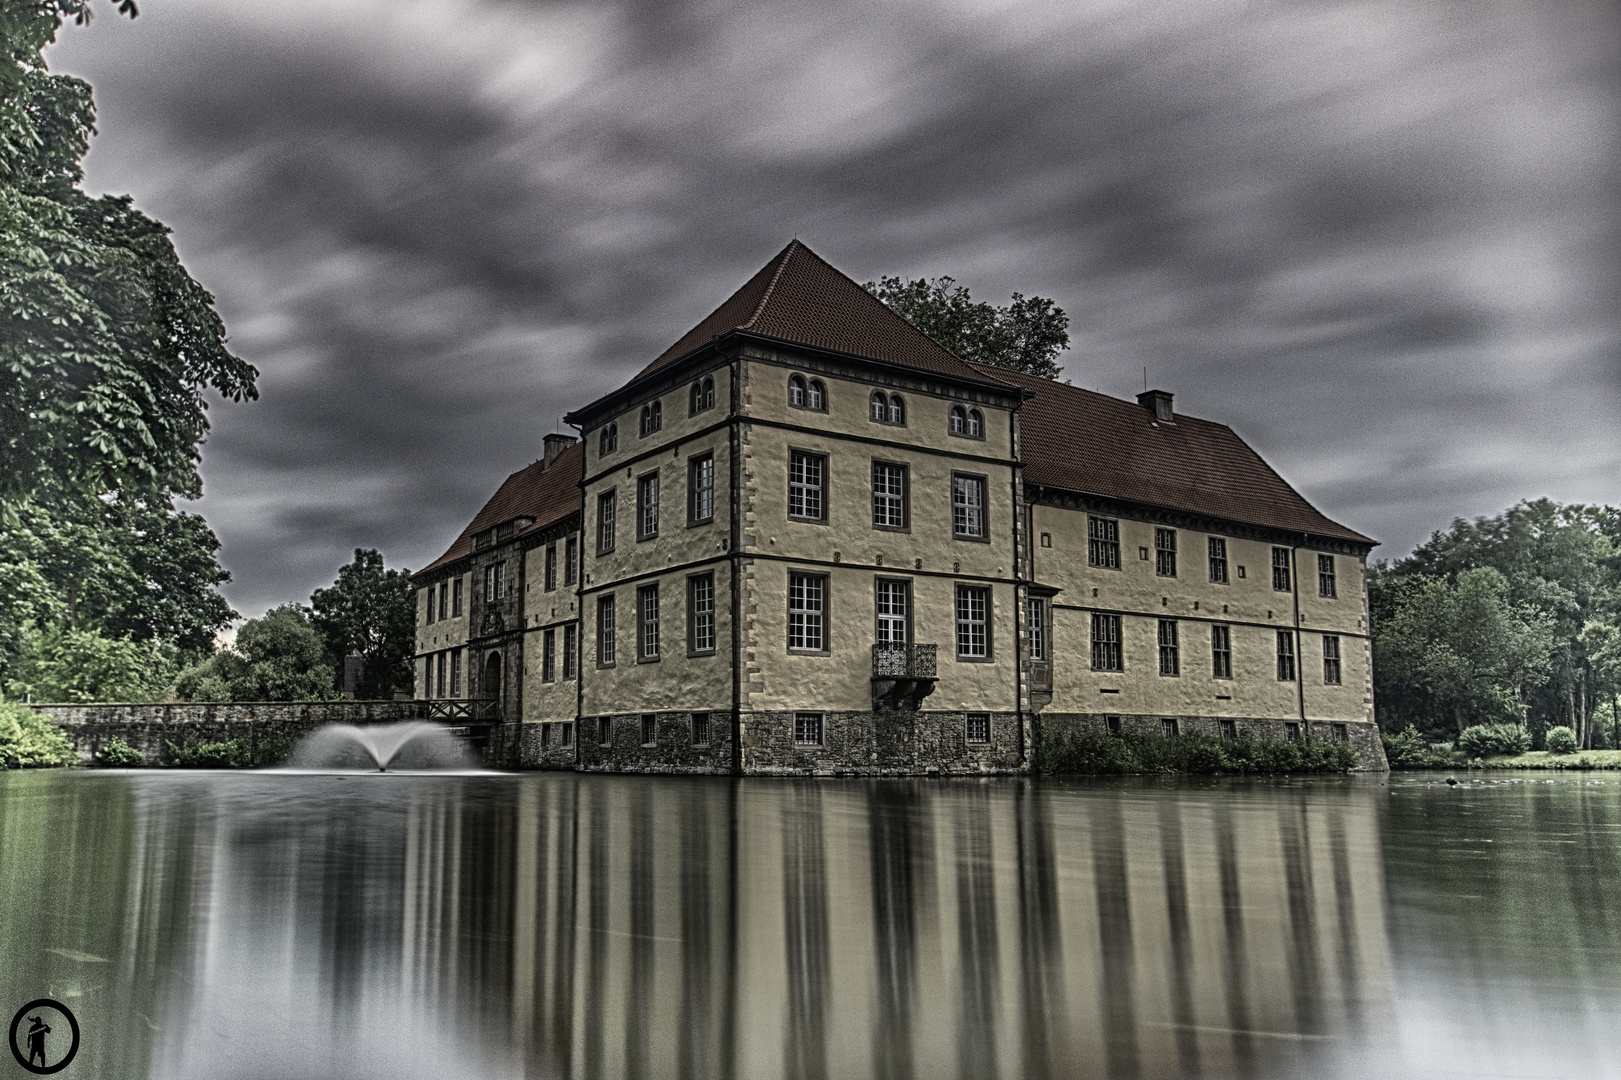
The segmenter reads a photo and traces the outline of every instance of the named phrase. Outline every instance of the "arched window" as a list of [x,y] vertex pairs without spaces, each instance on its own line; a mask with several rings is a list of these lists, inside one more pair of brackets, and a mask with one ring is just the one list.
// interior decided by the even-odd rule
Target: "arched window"
[[792,375],[789,381],[789,403],[794,406],[804,407],[807,403],[806,398],[807,393],[805,381],[800,375]]
[[689,392],[689,415],[694,415],[703,410],[703,383],[699,381],[691,385]]
[[972,437],[979,438],[984,438],[984,422],[982,413],[975,408],[968,411],[966,434]]
[[888,404],[888,422],[894,424],[905,424],[904,404],[902,398],[898,395],[891,395]]
[[888,406],[886,396],[881,392],[873,392],[870,401],[870,415],[872,420],[876,422],[885,422],[888,414]]
[[820,380],[812,379],[808,385],[808,408],[824,412],[827,408],[827,399],[825,387]]
[[617,423],[611,423],[602,429],[599,438],[599,456],[605,456],[616,451],[617,447]]
[[660,401],[655,401],[648,406],[644,406],[641,413],[640,428],[640,435],[646,436],[660,430],[662,423],[662,410]]
[[661,429],[662,425],[662,407],[660,401],[653,401],[651,408],[651,431],[655,432]]
[[953,405],[949,411],[949,429],[951,433],[961,435],[966,433],[967,424],[965,411],[962,407]]
[[651,414],[650,406],[644,406],[641,411],[639,426],[639,436],[645,436],[650,432]]
[[715,383],[713,377],[706,376],[703,381],[703,399],[702,408],[706,410],[715,406]]

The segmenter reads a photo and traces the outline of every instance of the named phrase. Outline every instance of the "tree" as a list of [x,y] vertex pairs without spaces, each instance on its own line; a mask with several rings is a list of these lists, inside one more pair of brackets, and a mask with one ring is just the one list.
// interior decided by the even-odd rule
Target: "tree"
[[234,650],[224,650],[182,673],[177,682],[178,693],[186,700],[279,701],[324,700],[334,698],[334,670],[326,660],[326,642],[312,624],[308,611],[298,604],[287,604],[272,609],[261,618],[247,621],[237,631]]
[[[224,328],[209,294],[182,267],[164,226],[135,209],[129,196],[92,199],[80,189],[82,160],[95,127],[91,87],[79,79],[48,74],[42,53],[67,17],[82,23],[90,16],[89,0],[7,0],[0,14],[0,265],[0,508],[9,509],[25,498],[48,501],[92,497],[108,493],[197,496],[201,491],[197,446],[208,427],[203,393],[207,388],[234,402],[256,397],[256,370],[226,351]],[[124,0],[118,10],[134,18],[135,4]]]
[[358,655],[364,666],[355,696],[363,698],[390,697],[397,688],[412,684],[411,658],[414,654],[416,602],[408,571],[385,569],[382,555],[374,549],[355,549],[353,562],[340,568],[334,586],[316,591],[311,597],[315,624],[328,642],[328,657],[341,674],[344,656]]
[[174,672],[174,648],[156,640],[135,641],[106,638],[94,630],[55,629],[39,630],[28,626],[24,631],[23,648],[5,683],[6,695],[13,699],[29,699],[39,702],[145,702],[163,700]]
[[999,308],[984,302],[972,302],[968,288],[956,285],[954,278],[943,276],[932,280],[922,279],[906,281],[894,276],[866,283],[865,288],[925,334],[962,359],[1001,367],[1053,380],[1061,373],[1055,358],[1068,347],[1068,316],[1050,300],[1014,293],[1010,305]]

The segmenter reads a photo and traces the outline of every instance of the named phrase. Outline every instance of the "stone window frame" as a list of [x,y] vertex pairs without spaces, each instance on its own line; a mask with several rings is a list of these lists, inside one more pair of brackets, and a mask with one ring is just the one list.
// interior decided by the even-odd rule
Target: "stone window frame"
[[984,441],[986,437],[986,426],[983,413],[977,408],[964,406],[960,404],[953,404],[948,411],[948,434],[956,437]]
[[689,391],[689,416],[695,416],[715,406],[715,384],[713,376],[707,375],[693,383]]
[[1334,555],[1319,553],[1317,558],[1318,564],[1319,598],[1337,599],[1337,575]]
[[1047,597],[1030,596],[1026,598],[1027,606],[1027,622],[1029,637],[1029,659],[1044,662],[1050,659],[1051,645],[1051,630],[1048,619],[1051,608]]
[[558,557],[557,546],[555,542],[546,547],[544,552],[543,591],[548,592],[555,591],[558,586]]
[[1124,570],[1120,556],[1119,519],[1088,514],[1088,567],[1097,569]]
[[820,379],[795,372],[789,376],[787,402],[791,408],[822,413],[829,412],[829,398],[825,384]]
[[[791,734],[795,748],[803,749],[820,748],[825,747],[825,714],[821,712],[807,711],[794,711]],[[804,737],[814,730],[814,740]]]
[[598,745],[602,747],[612,747],[612,717],[607,715],[598,716]]
[[[789,521],[823,525],[829,525],[830,486],[830,470],[831,456],[827,451],[788,446],[786,516]],[[820,484],[816,489],[820,494],[819,516],[800,515],[793,513],[794,471],[796,459],[802,456],[807,459],[815,459],[820,461]],[[809,491],[809,486],[801,482],[802,487]]]
[[452,617],[459,617],[463,614],[464,598],[464,578],[458,574],[452,581]]
[[1277,661],[1277,682],[1294,682],[1297,674],[1295,641],[1294,632],[1290,630],[1277,630],[1276,635]]
[[1181,734],[1179,718],[1171,717],[1165,717],[1161,719],[1161,733],[1162,737],[1173,738]]
[[[718,638],[717,597],[715,587],[715,573],[711,570],[687,575],[687,653],[688,657],[711,656],[717,653]],[[699,649],[697,641],[697,619],[698,613],[697,588],[700,581],[707,581],[708,585],[710,646]]]
[[1155,572],[1157,577],[1177,578],[1177,531],[1173,528],[1156,527],[1154,536]]
[[[989,544],[991,540],[991,523],[989,519],[989,499],[990,487],[988,474],[952,470],[950,480],[951,516],[951,527],[953,540]],[[959,480],[977,483],[979,490],[980,533],[959,532],[957,517],[958,502],[957,497]]]
[[964,712],[964,732],[965,744],[971,746],[988,746],[991,742],[991,714],[987,712]]
[[425,597],[425,614],[424,625],[432,625],[435,621],[436,586],[430,585],[424,589]]
[[903,587],[906,607],[905,618],[905,644],[915,643],[915,599],[913,578],[890,575],[874,575],[874,618],[873,639],[874,643],[884,643],[880,634],[881,618],[879,610],[878,598],[881,585],[899,585]]
[[445,698],[448,684],[448,651],[441,651],[436,654],[435,667],[435,691],[434,696],[438,698]]
[[1292,591],[1293,578],[1292,565],[1292,554],[1290,548],[1273,546],[1271,551],[1272,585],[1274,591],[1285,592]]
[[1180,653],[1178,622],[1173,619],[1159,619],[1157,633],[1159,674],[1163,677],[1180,677]]
[[462,664],[464,650],[460,649],[451,650],[450,673],[450,698],[458,698],[462,696]]
[[610,422],[601,429],[599,435],[599,446],[598,453],[599,459],[607,456],[617,451],[617,422]]
[[[880,458],[872,458],[871,464],[870,482],[871,486],[872,530],[897,533],[910,533],[910,502],[911,488],[909,463]],[[878,471],[882,469],[897,469],[900,474],[900,512],[901,524],[897,525],[880,524],[878,520],[878,501],[880,497],[878,489]],[[885,499],[889,498],[886,492]]]
[[578,625],[571,623],[563,626],[562,678],[565,682],[578,678],[579,652],[579,642]]
[[1335,634],[1321,634],[1323,658],[1323,680],[1325,685],[1342,685],[1342,674],[1341,635]]
[[615,550],[617,521],[617,488],[610,488],[597,494],[597,555],[601,557],[610,554]]
[[1238,735],[1236,719],[1218,719],[1218,736],[1220,740],[1227,741],[1231,741],[1236,740]]
[[1284,740],[1292,742],[1301,740],[1301,724],[1297,721],[1284,721]]
[[[597,612],[597,669],[615,668],[617,659],[617,621],[615,605],[616,598],[614,592],[598,596],[596,608]],[[604,612],[609,616],[604,621]]]
[[636,631],[635,646],[636,662],[640,664],[660,662],[662,656],[660,596],[659,583],[655,582],[637,587],[636,592]]
[[[688,481],[687,514],[687,527],[693,527],[712,524],[715,519],[715,452],[711,448],[688,457],[687,472]],[[707,490],[708,498],[708,515],[698,516],[698,505],[699,493]],[[704,464],[708,465],[708,487],[701,487],[698,482],[700,470]]]
[[661,399],[655,399],[642,407],[639,422],[639,437],[644,438],[657,433],[662,430],[662,404]]
[[557,725],[560,729],[560,746],[565,749],[573,747],[574,722],[569,721],[561,722]]
[[1217,584],[1230,584],[1226,538],[1207,535],[1207,552],[1209,571],[1209,582]]
[[578,576],[578,553],[579,549],[578,536],[570,535],[565,540],[563,562],[563,582],[565,586],[576,584]]
[[555,628],[548,628],[543,631],[542,638],[542,649],[541,682],[546,683],[552,683],[556,681],[556,637]]
[[635,531],[637,543],[656,538],[659,534],[662,495],[660,470],[656,468],[636,477],[636,514]]
[[[787,631],[785,638],[786,650],[791,656],[831,656],[831,575],[824,570],[814,569],[800,569],[790,566],[787,570],[787,588],[785,592],[785,602],[788,614]],[[820,617],[821,647],[817,649],[793,646],[793,620],[795,612],[793,605],[793,585],[795,577],[820,580],[821,584],[821,604]]]
[[1217,623],[1211,625],[1212,679],[1232,680],[1232,658],[1231,625]]
[[689,723],[692,745],[696,747],[707,747],[712,745],[712,713],[708,711],[695,711],[690,714]]
[[[1091,612],[1090,662],[1092,671],[1124,672],[1123,629],[1121,615],[1103,612]],[[1099,632],[1100,626],[1113,634],[1107,633],[1100,637]]]
[[870,422],[899,427],[906,427],[906,405],[903,397],[897,393],[887,393],[881,390],[874,390],[869,397],[868,417]]
[[1349,731],[1348,724],[1343,722],[1336,722],[1331,724],[1331,740],[1335,742],[1349,742]]
[[658,743],[658,714],[653,712],[639,713],[641,741],[640,746],[644,748],[656,747]]
[[[994,590],[991,585],[959,582],[954,584],[953,601],[953,639],[955,659],[963,663],[995,663],[994,636]],[[984,655],[961,652],[962,603],[965,595],[970,592],[982,592],[984,596]],[[971,618],[967,624],[973,625]]]

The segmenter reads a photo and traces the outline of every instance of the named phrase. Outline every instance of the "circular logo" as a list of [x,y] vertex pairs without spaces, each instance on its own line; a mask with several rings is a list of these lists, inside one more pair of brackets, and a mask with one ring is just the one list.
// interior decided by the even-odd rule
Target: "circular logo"
[[[11,1022],[9,1035],[11,1050],[17,1061],[29,1072],[42,1075],[55,1073],[66,1067],[75,1058],[80,1046],[80,1030],[76,1017],[66,1006],[52,999],[42,998],[31,1001],[18,1010]],[[65,1053],[59,1048],[67,1044]]]

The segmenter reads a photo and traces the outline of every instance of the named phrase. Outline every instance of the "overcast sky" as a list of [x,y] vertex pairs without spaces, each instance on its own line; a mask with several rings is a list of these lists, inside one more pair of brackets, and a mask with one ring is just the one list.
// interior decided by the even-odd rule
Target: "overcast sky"
[[1375,555],[1398,557],[1456,516],[1493,513],[1526,496],[1621,504],[1621,336],[1617,167],[1620,9],[1610,2],[1186,3],[1093,2],[609,3],[144,0],[133,24],[102,3],[90,28],[65,27],[48,60],[94,84],[101,127],[87,161],[87,190],[122,193],[171,227],[185,265],[216,296],[237,353],[261,369],[259,402],[213,407],[200,509],[222,540],[231,603],[248,616],[329,583],[356,546],[381,548],[391,565],[418,568],[438,555],[505,476],[536,458],[563,413],[620,384],[696,322],[795,235],[853,277],[950,275],[997,304],[1016,291],[1053,298],[1072,318],[1068,379],[1122,397],[1141,389],[1143,366],[1185,412],[1229,423],[1326,514],[1385,542]]

